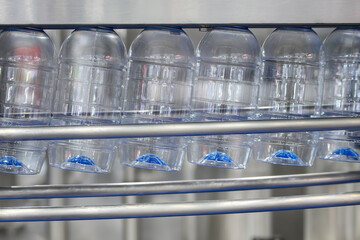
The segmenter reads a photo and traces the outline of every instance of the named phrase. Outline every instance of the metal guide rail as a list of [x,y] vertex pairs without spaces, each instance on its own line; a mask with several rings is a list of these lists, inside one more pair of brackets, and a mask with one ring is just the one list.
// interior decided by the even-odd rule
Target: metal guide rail
[[29,221],[52,221],[75,220],[115,219],[126,218],[138,218],[161,217],[180,216],[203,215],[220,214],[241,213],[260,212],[317,208],[358,205],[360,204],[360,192],[347,193],[326,195],[292,196],[247,200],[224,200],[210,201],[163,203],[123,205],[105,206],[74,206],[52,207],[32,207],[10,208],[0,208],[0,222]]
[[154,182],[138,182],[82,185],[84,184],[48,185],[24,186],[0,187],[0,199],[19,199],[42,198],[97,197],[123,196],[142,195],[173,194],[191,193],[216,192],[250,190],[301,187],[349,183],[360,182],[360,171],[352,172],[335,172],[323,173],[301,174],[273,176],[268,176],[241,178],[215,179],[197,180],[166,181]]
[[[181,216],[259,212],[344,206],[360,205],[360,192],[325,195],[292,196],[245,200],[227,200],[184,202],[177,202],[106,206],[70,206],[52,207],[48,206],[34,207],[0,208],[0,222],[23,221],[51,221],[74,220],[110,219],[123,218],[139,218]],[[80,185],[60,185],[17,187],[0,187],[0,199],[50,198],[63,197],[98,197],[160,194],[193,193],[221,191],[249,190],[279,188],[297,187],[360,182],[360,171],[355,172],[340,172],[313,174],[306,174],[230,179],[217,179],[201,180],[134,183]]]
[[281,119],[277,120],[259,120],[245,121],[223,122],[180,123],[158,124],[128,125],[87,126],[70,126],[48,127],[24,127],[18,128],[14,127],[8,128],[0,128],[0,140],[39,140],[62,139],[83,139],[106,138],[121,138],[144,137],[186,136],[212,135],[223,134],[240,134],[263,133],[288,132],[315,131],[348,130],[355,130],[360,129],[360,117],[337,117],[335,118],[322,118],[285,120]]

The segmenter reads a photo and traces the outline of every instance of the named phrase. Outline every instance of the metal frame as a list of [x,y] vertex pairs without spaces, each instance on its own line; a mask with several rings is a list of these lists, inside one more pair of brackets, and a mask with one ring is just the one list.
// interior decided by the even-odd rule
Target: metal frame
[[50,185],[0,187],[0,199],[18,199],[41,198],[82,197],[101,197],[120,196],[143,195],[170,194],[192,193],[211,192],[230,191],[251,190],[299,187],[326,185],[360,182],[360,171],[355,172],[339,172],[289,175],[275,176],[267,176],[243,178],[216,179],[177,181],[146,182],[118,183],[114,184],[70,185]]
[[185,0],[181,1],[173,0],[153,0],[149,1],[137,0],[75,0],[55,0],[51,1],[45,0],[10,0],[0,0],[0,26],[37,26],[55,28],[96,25],[124,27],[141,27],[149,25],[178,25],[192,27],[196,27],[216,25],[274,26],[287,25],[333,26],[338,25],[355,25],[360,23],[360,17],[358,13],[360,8],[360,2],[356,0],[315,0],[303,0],[299,1],[293,0],[239,0],[235,1],[231,0]]
[[0,208],[0,222],[15,221],[52,221],[75,220],[111,219],[126,218],[138,218],[159,217],[182,216],[201,215],[222,214],[239,213],[260,212],[317,208],[358,205],[360,204],[360,192],[348,193],[326,195],[294,196],[247,200],[230,200],[208,201],[173,203],[139,204],[133,205],[97,206],[54,207],[32,207],[10,208]]
[[353,130],[360,129],[360,118],[329,118],[307,119],[279,120],[261,120],[247,121],[225,122],[179,123],[161,124],[127,125],[93,126],[72,126],[50,127],[7,128],[0,128],[0,140],[38,140],[61,139],[79,139],[102,138],[120,138],[143,137],[185,136],[206,135],[229,134],[271,133],[276,132],[320,131],[341,130]]

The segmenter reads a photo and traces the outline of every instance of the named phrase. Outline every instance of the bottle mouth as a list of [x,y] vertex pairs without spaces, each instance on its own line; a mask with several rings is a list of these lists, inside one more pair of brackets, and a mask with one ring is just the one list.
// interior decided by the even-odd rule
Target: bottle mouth
[[10,27],[3,30],[6,31],[12,31],[27,32],[31,32],[35,31],[38,32],[42,32],[44,31],[40,28],[32,27],[18,27],[20,28],[14,27]]
[[147,30],[155,30],[170,31],[183,32],[182,28],[177,26],[149,26],[151,27],[146,27],[145,26],[144,31]]
[[275,30],[280,30],[295,31],[312,31],[312,28],[307,26],[283,26],[285,27],[280,27]]
[[246,30],[247,32],[248,28],[247,27],[241,26],[215,26],[211,28],[214,30],[222,30],[237,31],[242,31]]
[[359,31],[360,30],[360,26],[344,26],[342,27],[338,27],[334,30],[354,30]]
[[74,30],[74,32],[77,31],[91,31],[106,32],[114,32],[113,28],[109,27],[99,26],[95,27],[79,27]]

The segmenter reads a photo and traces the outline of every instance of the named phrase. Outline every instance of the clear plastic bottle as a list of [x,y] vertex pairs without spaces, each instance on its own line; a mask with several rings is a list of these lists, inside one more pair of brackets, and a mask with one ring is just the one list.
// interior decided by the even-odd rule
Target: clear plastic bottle
[[[334,30],[324,41],[324,46],[327,58],[326,62],[324,86],[324,92],[322,106],[322,115],[325,117],[360,117],[360,27],[342,27]],[[330,131],[321,133],[321,140],[319,146],[319,157],[325,159],[330,160],[354,162],[359,162],[360,158],[360,131]]]
[[[194,48],[190,39],[182,29],[174,27],[158,27],[156,28],[147,28],[141,32],[133,42],[130,48],[129,56],[130,62],[129,67],[127,84],[125,85],[123,115],[122,124],[156,124],[188,121],[190,116],[190,107],[195,65]],[[186,142],[184,137],[164,137],[160,138],[137,138],[127,139],[120,146],[122,163],[128,166],[166,171],[175,171],[180,169],[186,152]]]
[[[272,32],[265,41],[262,50],[262,72],[260,82],[260,86],[258,108],[259,119],[287,119],[308,118],[315,117],[319,115],[321,101],[323,76],[324,55],[321,38],[309,27],[281,27]],[[317,148],[318,134],[313,132],[300,132],[296,133],[285,133],[263,134],[259,135],[254,146],[255,159],[266,162],[285,165],[302,166],[311,166],[316,156]]]
[[[44,126],[48,125],[50,121],[53,93],[57,56],[54,46],[52,42],[46,33],[39,29],[27,28],[10,28],[4,30],[0,35],[0,127],[21,127]],[[4,172],[16,174],[34,174],[39,173],[44,162],[48,141],[2,141],[0,144],[0,172]]]
[[[192,121],[198,122],[215,121],[224,121],[245,120],[254,115],[258,96],[258,82],[260,59],[260,47],[258,42],[254,35],[246,28],[240,27],[214,27],[212,31],[208,32],[201,41],[197,49],[197,78],[194,83],[194,89],[192,105]],[[244,169],[251,154],[253,139],[252,135],[218,135],[216,136],[210,136],[192,137],[188,146],[188,161],[201,165],[225,168]]]
[[[110,28],[80,28],[74,31],[64,42],[61,48],[59,58],[59,72],[57,82],[57,86],[54,104],[52,126],[74,125],[98,125],[119,124],[120,120],[120,95],[123,81],[126,77],[127,54],[124,44],[119,36]],[[52,142],[49,147],[49,155],[50,165],[56,167],[64,169],[88,172],[104,173],[109,171],[116,154],[116,141],[112,139],[89,139],[84,140],[65,140]]]

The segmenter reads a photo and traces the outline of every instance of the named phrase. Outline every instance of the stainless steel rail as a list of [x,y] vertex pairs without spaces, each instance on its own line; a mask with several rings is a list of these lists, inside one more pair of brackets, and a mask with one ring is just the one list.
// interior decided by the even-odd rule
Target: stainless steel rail
[[244,178],[219,179],[178,181],[145,182],[106,184],[78,185],[50,185],[0,187],[0,199],[15,199],[38,198],[80,197],[120,196],[139,195],[172,194],[223,191],[252,190],[261,189],[284,188],[324,185],[360,182],[360,171],[354,172],[336,172],[324,173],[302,174],[275,176],[268,176]]
[[73,220],[105,219],[128,218],[168,217],[173,216],[203,215],[258,212],[317,208],[341,206],[360,205],[360,192],[347,193],[327,195],[293,196],[261,199],[247,200],[230,200],[171,203],[143,204],[107,206],[82,206],[60,207],[40,207],[0,208],[0,222],[11,221],[50,221]]
[[317,119],[272,120],[260,120],[248,121],[226,122],[179,123],[142,125],[122,125],[100,126],[72,126],[50,127],[6,128],[0,128],[0,140],[38,140],[61,139],[78,139],[101,138],[120,138],[143,137],[182,136],[229,134],[269,133],[278,132],[316,131],[335,130],[353,130],[360,129],[360,118],[319,118]]
[[147,1],[139,0],[75,0],[26,0],[0,0],[0,26],[30,26],[69,27],[89,25],[133,26],[156,25],[177,25],[204,26],[220,24],[238,24],[250,26],[283,25],[325,25],[329,26],[359,24],[360,20],[359,12],[360,2],[356,0],[300,0],[250,0],[199,0],[195,1],[191,0],[151,0]]

